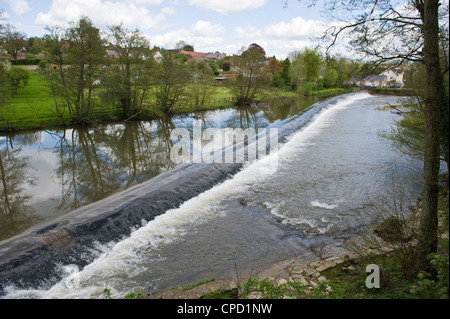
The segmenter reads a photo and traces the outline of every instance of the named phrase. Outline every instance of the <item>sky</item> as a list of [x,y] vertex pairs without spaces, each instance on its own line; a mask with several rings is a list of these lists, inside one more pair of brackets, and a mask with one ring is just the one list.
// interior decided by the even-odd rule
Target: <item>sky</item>
[[47,33],[45,26],[63,25],[70,21],[76,21],[82,16],[88,16],[99,29],[106,31],[108,25],[117,25],[121,23],[128,29],[138,29],[149,38],[151,45],[169,49],[175,48],[177,42],[182,41],[193,45],[196,52],[222,52],[228,55],[237,54],[243,47],[247,48],[251,43],[256,43],[264,48],[268,56],[274,56],[280,59],[286,58],[290,52],[301,50],[306,47],[314,47],[317,43],[314,37],[323,33],[331,21],[325,21],[320,12],[319,7],[308,8],[306,1],[290,0],[287,9],[280,0],[109,0],[0,0],[0,8],[6,12],[7,23],[13,24],[17,29],[25,33],[28,37],[41,36]]

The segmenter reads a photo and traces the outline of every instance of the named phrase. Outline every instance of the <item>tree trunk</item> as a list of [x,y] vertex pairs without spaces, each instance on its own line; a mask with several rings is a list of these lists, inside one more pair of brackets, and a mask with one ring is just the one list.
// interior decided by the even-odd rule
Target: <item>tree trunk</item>
[[442,84],[439,57],[439,45],[438,38],[439,34],[438,17],[439,0],[429,0],[424,2],[424,24],[423,28],[424,42],[424,50],[423,48],[426,72],[425,122],[425,147],[423,176],[423,200],[418,242],[417,251],[417,263],[418,269],[428,270],[427,255],[437,251],[437,230],[438,224],[437,211],[439,187],[440,143],[440,108]]

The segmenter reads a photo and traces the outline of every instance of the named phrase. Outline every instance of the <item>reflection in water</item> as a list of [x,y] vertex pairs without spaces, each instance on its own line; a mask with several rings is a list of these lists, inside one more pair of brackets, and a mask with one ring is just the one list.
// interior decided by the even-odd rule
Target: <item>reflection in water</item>
[[24,192],[24,184],[34,184],[35,180],[29,167],[29,158],[25,157],[19,157],[19,149],[13,149],[12,141],[8,138],[0,139],[0,240],[6,239],[27,228],[40,219],[33,214],[34,210],[26,204],[31,197]]
[[148,180],[163,172],[174,168],[175,164],[170,159],[170,151],[176,141],[171,140],[171,132],[176,128],[183,128],[192,134],[193,130],[193,119],[202,120],[202,128],[251,128],[258,129],[301,112],[315,102],[316,98],[284,99],[258,104],[243,108],[206,112],[185,116],[161,119],[150,122],[129,122],[121,124],[107,125],[93,129],[81,128],[50,132],[46,131],[17,135],[13,138],[1,137],[0,169],[1,173],[0,198],[0,241],[9,238],[40,222],[46,222],[82,206],[104,198],[111,194]]

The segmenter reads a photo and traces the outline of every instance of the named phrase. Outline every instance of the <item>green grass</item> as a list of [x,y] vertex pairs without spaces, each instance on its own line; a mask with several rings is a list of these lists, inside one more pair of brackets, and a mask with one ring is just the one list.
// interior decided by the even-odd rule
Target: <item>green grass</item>
[[60,124],[57,116],[51,91],[42,75],[36,72],[30,72],[30,77],[28,85],[25,88],[19,89],[18,95],[12,96],[7,104],[0,107],[0,129],[5,127],[7,122],[9,127],[10,126],[16,129],[36,128]]

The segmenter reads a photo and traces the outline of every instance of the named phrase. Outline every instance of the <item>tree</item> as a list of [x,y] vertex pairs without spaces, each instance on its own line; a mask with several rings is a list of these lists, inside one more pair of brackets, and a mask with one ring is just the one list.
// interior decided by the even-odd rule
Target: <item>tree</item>
[[306,48],[299,52],[294,52],[290,54],[292,62],[290,69],[290,75],[293,83],[297,85],[302,84],[315,82],[319,78],[319,74],[322,63],[321,55],[317,49]]
[[240,106],[249,105],[253,102],[257,94],[260,90],[265,80],[261,70],[263,66],[264,57],[258,49],[244,50],[241,55],[237,56],[234,60],[234,68],[238,71],[239,75],[232,86],[232,90],[233,94],[236,99],[236,104]]
[[336,69],[329,67],[327,67],[323,75],[323,83],[325,88],[329,88],[334,87],[337,85],[338,77],[339,75]]
[[157,72],[156,91],[156,98],[159,106],[164,115],[171,116],[174,108],[184,95],[186,91],[186,86],[189,76],[185,65],[181,63],[168,51],[161,51],[163,59]]
[[187,62],[190,70],[191,77],[193,81],[189,86],[189,91],[188,98],[190,102],[194,107],[198,109],[203,107],[210,97],[212,92],[211,91],[212,87],[211,85],[212,81],[211,78],[214,72],[209,62],[204,60],[198,59],[192,59]]
[[153,58],[151,53],[149,41],[137,30],[133,31],[127,30],[120,25],[109,27],[111,44],[113,48],[117,51],[119,58],[111,62],[105,77],[105,92],[104,97],[107,101],[119,106],[123,111],[124,115],[128,118],[135,116],[141,112],[145,101],[148,95],[153,78],[152,72],[156,62]]
[[13,95],[17,95],[18,94],[18,90],[19,88],[23,88],[28,85],[28,80],[29,82],[30,75],[29,71],[26,70],[19,67],[12,67],[7,73],[8,77],[10,81],[10,87]]
[[185,51],[194,52],[194,46],[186,43],[185,41],[179,41],[176,45],[176,49]]
[[290,73],[291,61],[287,58],[281,63],[282,68],[281,75],[281,77],[285,84],[287,84],[291,83]]
[[95,120],[93,114],[97,101],[94,96],[94,92],[97,88],[96,84],[101,78],[101,73],[106,62],[105,59],[106,53],[104,41],[101,37],[99,29],[95,28],[90,19],[86,17],[82,17],[78,22],[72,22],[70,26],[66,29],[62,29],[57,27],[50,29],[51,33],[51,38],[49,52],[49,66],[47,70],[54,97],[57,110],[62,119],[65,111],[67,109],[73,124],[77,124],[86,125],[90,124]]
[[3,39],[4,44],[3,45],[4,49],[13,57],[11,58],[17,59],[18,55],[19,52],[23,50],[26,46],[27,43],[25,39],[26,39],[26,34],[18,31],[12,26],[11,25],[7,25],[4,32]]
[[270,59],[267,66],[267,70],[273,75],[282,71],[282,65],[277,59],[273,58],[271,59]]
[[[443,102],[443,75],[448,72],[448,68],[442,72],[440,64],[441,60],[439,46],[440,29],[439,22],[448,23],[448,5],[442,6],[438,0],[411,0],[398,7],[396,1],[367,1],[363,0],[351,1],[332,0],[325,3],[325,11],[333,21],[340,21],[339,25],[329,29],[323,39],[328,40],[327,51],[337,46],[342,37],[349,37],[351,48],[378,63],[390,62],[399,65],[407,61],[424,63],[426,76],[425,98],[424,103],[425,127],[422,205],[418,243],[416,251],[417,269],[428,268],[427,256],[437,250],[437,208],[439,188],[440,143],[441,129],[441,110]],[[448,32],[444,37],[448,40]],[[367,8],[365,12],[360,12]]]
[[266,51],[259,45],[255,43],[252,43],[248,48],[247,50],[251,50],[255,49],[259,51],[264,58],[265,60],[266,56]]

